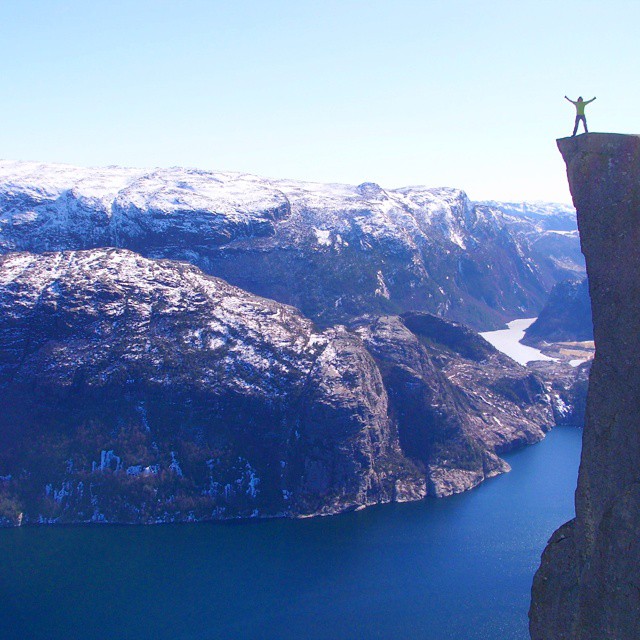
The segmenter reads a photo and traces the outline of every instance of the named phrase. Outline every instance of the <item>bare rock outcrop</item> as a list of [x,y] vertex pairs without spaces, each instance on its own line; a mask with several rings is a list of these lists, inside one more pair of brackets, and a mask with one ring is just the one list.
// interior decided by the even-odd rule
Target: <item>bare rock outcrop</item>
[[552,342],[581,342],[593,340],[593,327],[591,315],[591,302],[589,297],[588,282],[586,278],[581,280],[565,280],[556,284],[551,291],[547,302],[534,323],[527,328],[523,343],[531,345],[540,346]]
[[566,162],[570,188],[577,211],[582,248],[586,261],[592,304],[596,356],[590,373],[582,457],[576,495],[576,518],[561,527],[551,538],[534,581],[530,614],[530,629],[533,640],[632,640],[640,637],[640,377],[640,250],[640,136],[612,134],[589,134],[558,140],[558,146]]

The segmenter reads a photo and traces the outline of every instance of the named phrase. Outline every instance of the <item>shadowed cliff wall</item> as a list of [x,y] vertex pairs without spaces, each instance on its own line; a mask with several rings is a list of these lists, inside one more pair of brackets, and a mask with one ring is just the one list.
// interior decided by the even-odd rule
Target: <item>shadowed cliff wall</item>
[[582,456],[576,494],[576,518],[555,531],[543,555],[541,565],[534,580],[530,613],[530,627],[532,640],[623,640],[640,638],[640,171],[640,136],[613,134],[589,134],[557,141],[566,164],[570,188],[577,211],[582,250],[585,256],[592,303],[596,354],[590,377]]

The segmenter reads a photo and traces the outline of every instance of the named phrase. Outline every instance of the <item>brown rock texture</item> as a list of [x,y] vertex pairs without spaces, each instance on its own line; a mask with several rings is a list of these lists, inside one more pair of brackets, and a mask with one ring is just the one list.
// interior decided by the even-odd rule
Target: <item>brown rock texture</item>
[[532,640],[623,640],[640,638],[640,377],[640,206],[640,136],[613,134],[588,134],[559,140],[558,145],[566,163],[570,188],[577,211],[582,250],[585,255],[592,303],[596,354],[590,376],[582,457],[576,495],[576,518],[562,526],[552,537],[542,556],[542,564],[534,579],[530,617]]

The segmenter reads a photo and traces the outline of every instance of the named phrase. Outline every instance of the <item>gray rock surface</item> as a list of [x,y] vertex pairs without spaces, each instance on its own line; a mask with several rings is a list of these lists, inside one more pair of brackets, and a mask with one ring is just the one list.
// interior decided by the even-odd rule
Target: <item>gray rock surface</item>
[[593,326],[591,314],[591,304],[587,279],[580,280],[567,280],[557,283],[550,292],[548,300],[534,323],[527,328],[523,342],[530,345],[539,345],[545,342],[593,341]]
[[613,134],[589,134],[558,140],[558,146],[566,162],[570,188],[577,211],[582,248],[585,255],[592,303],[596,356],[590,373],[582,457],[576,495],[576,518],[559,529],[551,538],[534,581],[530,614],[530,629],[533,640],[629,640],[640,638],[640,375],[640,276],[640,136]]

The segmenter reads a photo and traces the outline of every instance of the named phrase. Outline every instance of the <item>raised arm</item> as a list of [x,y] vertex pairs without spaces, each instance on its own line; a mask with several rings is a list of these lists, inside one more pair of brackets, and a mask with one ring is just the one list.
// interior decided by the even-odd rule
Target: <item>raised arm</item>
[[575,105],[576,103],[565,95],[564,98],[570,102]]
[[584,104],[588,104],[592,102],[597,98],[595,96],[594,98],[585,102]]

